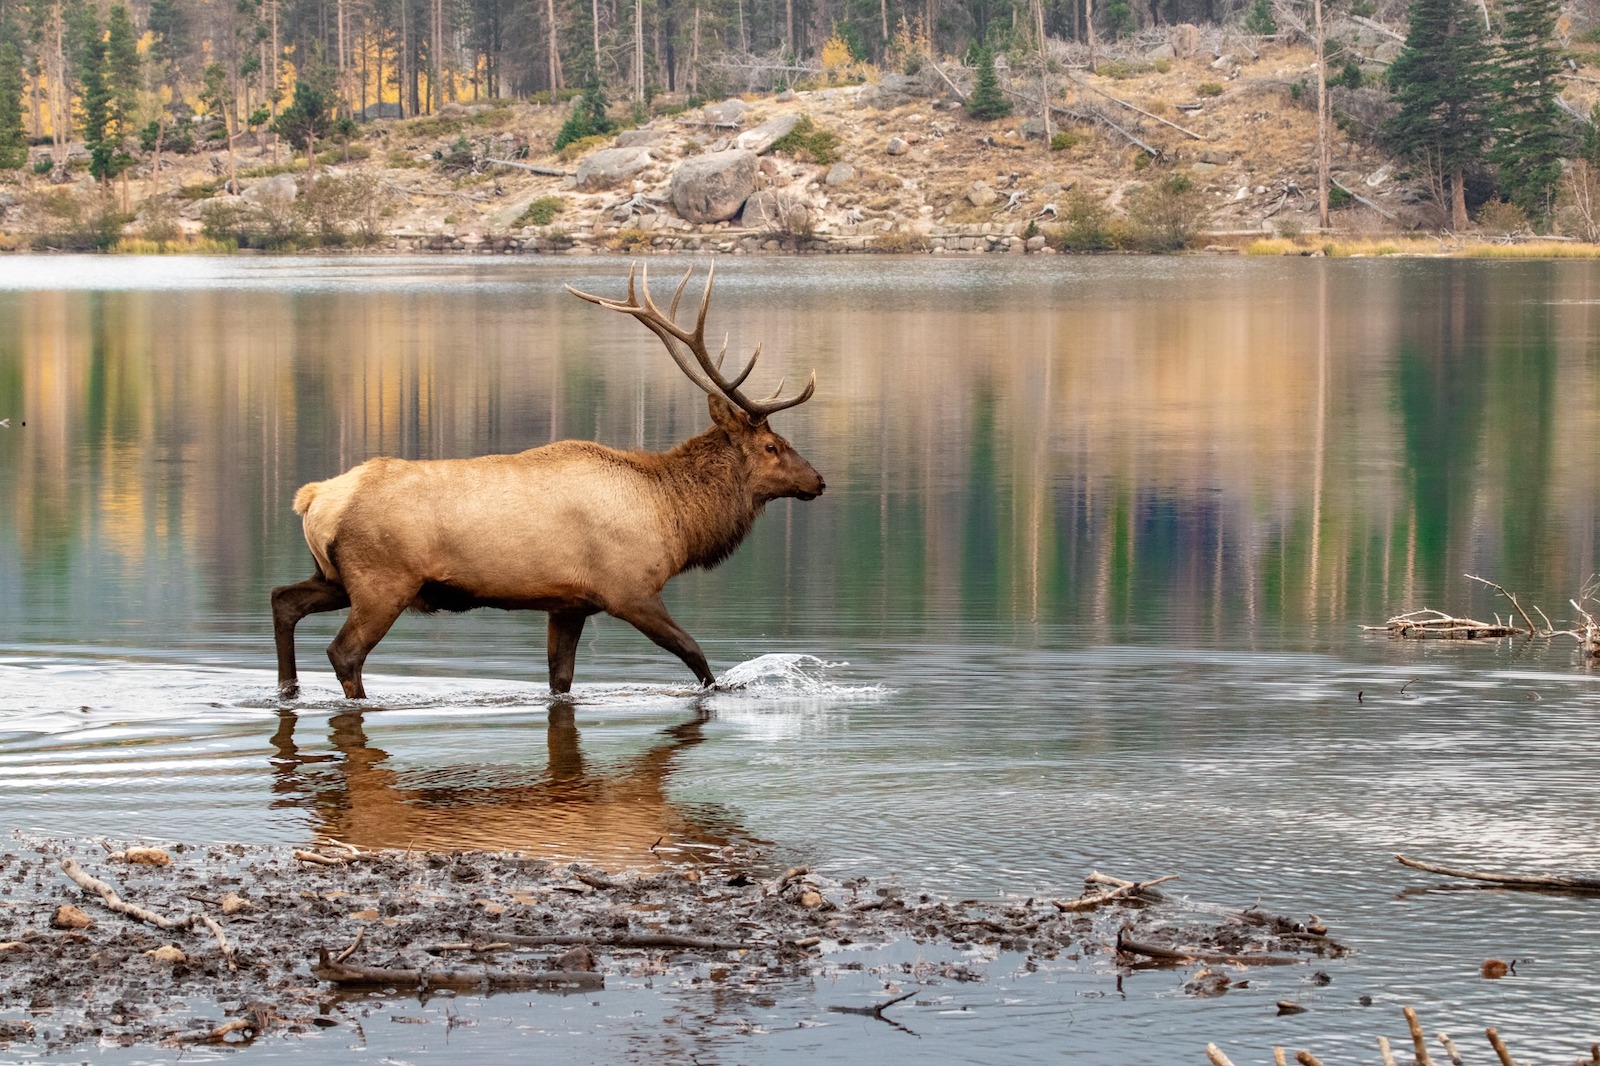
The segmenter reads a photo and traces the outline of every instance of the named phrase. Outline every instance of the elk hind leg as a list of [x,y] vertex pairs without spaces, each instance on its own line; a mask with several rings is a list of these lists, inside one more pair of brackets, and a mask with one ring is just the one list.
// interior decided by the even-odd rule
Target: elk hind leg
[[294,634],[297,623],[307,615],[342,609],[350,605],[350,599],[343,586],[318,574],[302,582],[274,588],[271,593],[271,599],[277,656],[279,693],[282,698],[295,699],[299,692],[295,654]]
[[675,622],[658,596],[642,601],[611,609],[609,613],[633,626],[659,646],[675,654],[690,668],[702,685],[710,687],[715,684],[715,679],[701,650],[693,638]]
[[363,665],[371,650],[381,641],[400,614],[413,601],[419,587],[368,589],[351,597],[351,608],[345,623],[328,648],[327,655],[348,699],[365,699],[362,677]]
[[547,643],[550,683],[553,692],[563,694],[570,691],[575,671],[576,654],[586,620],[590,612],[574,611],[550,611],[549,616]]

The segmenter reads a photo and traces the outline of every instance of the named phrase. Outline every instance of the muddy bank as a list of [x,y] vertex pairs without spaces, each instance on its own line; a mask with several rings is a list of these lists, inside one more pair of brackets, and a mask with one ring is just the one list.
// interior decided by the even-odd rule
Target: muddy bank
[[[710,862],[619,874],[505,853],[372,852],[331,844],[313,850],[238,846],[112,850],[101,842],[16,836],[0,862],[0,1047],[57,1053],[85,1046],[236,1044],[360,1024],[378,1002],[513,990],[601,995],[608,982],[703,984],[776,1001],[800,983],[865,969],[882,979],[885,996],[875,1005],[829,1008],[890,1020],[894,1005],[946,984],[986,980],[983,948],[1024,955],[1027,968],[1086,964],[1199,966],[1190,994],[1213,995],[1248,979],[1249,967],[1343,953],[1316,924],[1181,902],[1154,888],[1103,879],[1078,899],[942,900],[888,878],[834,881],[802,868],[763,870],[757,857],[727,848]],[[916,961],[863,962],[860,949],[915,942]],[[1228,973],[1207,978],[1206,964],[1227,963]]]

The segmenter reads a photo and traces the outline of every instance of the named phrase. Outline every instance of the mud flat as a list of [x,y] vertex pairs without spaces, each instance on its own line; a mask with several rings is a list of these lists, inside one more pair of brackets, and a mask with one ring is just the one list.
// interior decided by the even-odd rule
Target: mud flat
[[[36,838],[17,833],[0,859],[0,1048],[58,1053],[88,1046],[236,1044],[358,1024],[377,1000],[534,990],[596,994],[609,981],[701,983],[779,999],[800,984],[863,968],[883,978],[885,997],[872,1005],[828,1008],[886,1019],[895,1005],[942,984],[986,980],[980,949],[1019,952],[1029,967],[1081,965],[1091,957],[1120,966],[1226,964],[1231,976],[1198,974],[1190,993],[1216,995],[1251,966],[1305,962],[1344,951],[1313,918],[1304,923],[1254,910],[1230,911],[1173,898],[1152,886],[1094,874],[1078,899],[943,900],[887,878],[834,881],[804,867],[763,871],[758,858],[729,847],[650,870],[619,873],[506,853],[369,851],[329,842],[315,848],[223,846],[118,847],[108,842]],[[891,961],[887,948],[915,941],[916,961]],[[862,962],[862,949],[886,948],[882,963]]]

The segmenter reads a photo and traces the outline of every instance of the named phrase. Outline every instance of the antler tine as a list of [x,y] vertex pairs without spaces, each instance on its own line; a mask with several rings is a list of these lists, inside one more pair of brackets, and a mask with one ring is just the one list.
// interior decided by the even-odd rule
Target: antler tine
[[686,271],[679,283],[673,297],[669,312],[671,318],[676,324],[679,303],[681,296],[685,289],[692,275],[692,267]]
[[695,333],[695,338],[702,338],[701,351],[703,355],[703,340],[706,317],[712,292],[715,270],[715,263],[709,269],[697,318]]
[[794,407],[809,400],[814,393],[816,382],[816,375],[813,369],[809,382],[803,391],[795,396],[785,400],[775,402],[765,401],[743,405],[748,412],[754,416],[761,418],[765,418],[780,411]]
[[[728,384],[731,389],[736,389],[749,377],[762,353],[762,345],[758,344],[751,358],[745,367],[735,379]],[[780,392],[782,383],[780,380],[779,390]]]

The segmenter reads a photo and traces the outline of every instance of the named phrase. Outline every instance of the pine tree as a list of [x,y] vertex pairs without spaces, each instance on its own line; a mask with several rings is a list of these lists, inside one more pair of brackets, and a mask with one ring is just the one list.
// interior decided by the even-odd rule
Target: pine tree
[[1483,163],[1491,130],[1489,107],[1494,90],[1490,50],[1476,12],[1462,0],[1414,0],[1405,47],[1390,68],[1389,78],[1399,111],[1385,126],[1385,138],[1394,152],[1435,170],[1449,185],[1451,225],[1459,230],[1467,225],[1464,187],[1465,173]]
[[314,170],[316,143],[329,135],[334,126],[333,105],[335,101],[331,86],[331,73],[325,67],[309,64],[298,75],[291,104],[278,115],[271,128],[297,149],[305,152],[308,160],[308,172]]
[[1505,25],[1501,43],[1501,60],[1496,81],[1495,145],[1491,156],[1499,169],[1500,186],[1509,199],[1539,224],[1548,222],[1567,146],[1556,98],[1560,88],[1557,79],[1563,63],[1554,38],[1560,0],[1514,0],[1505,10]]
[[17,169],[26,165],[28,157],[28,145],[23,120],[23,94],[25,81],[21,53],[10,38],[0,45],[0,169]]
[[973,91],[967,102],[968,112],[975,118],[987,120],[997,119],[1010,114],[1011,108],[1000,87],[992,48],[984,47],[978,53],[976,78]]

